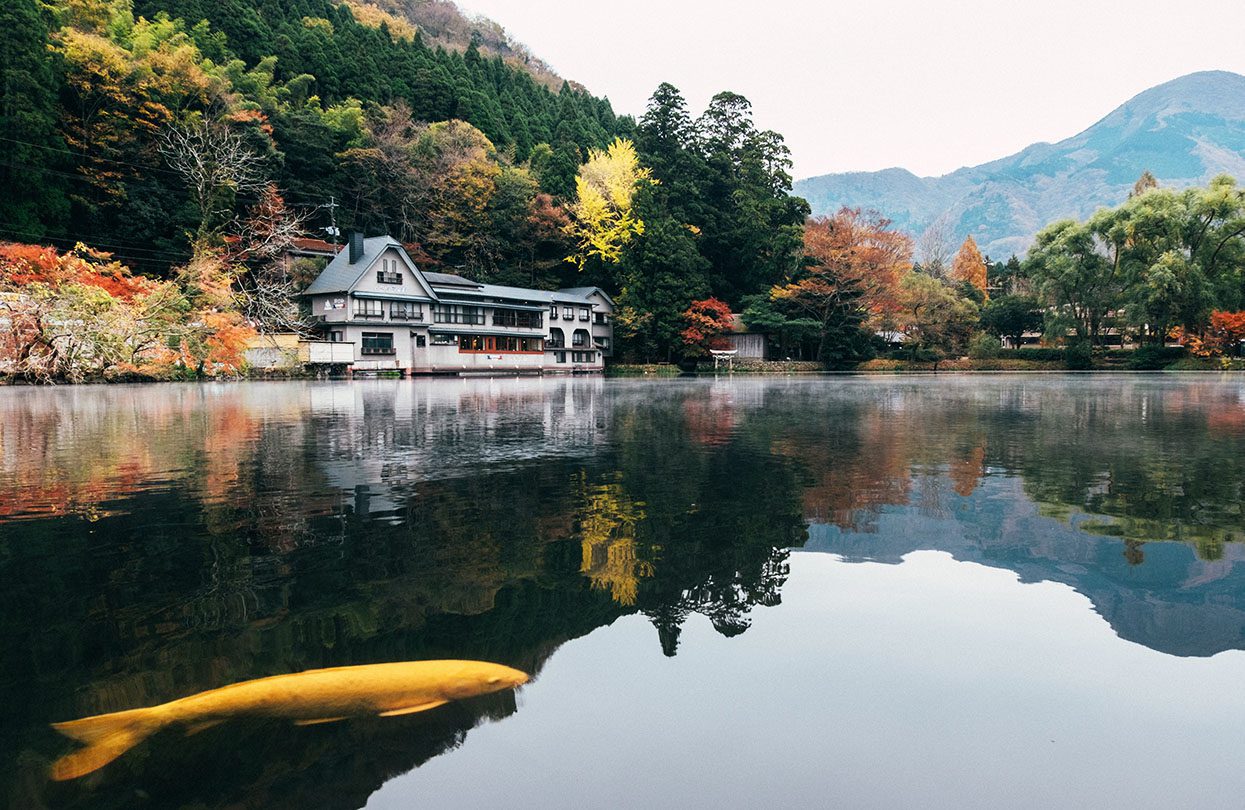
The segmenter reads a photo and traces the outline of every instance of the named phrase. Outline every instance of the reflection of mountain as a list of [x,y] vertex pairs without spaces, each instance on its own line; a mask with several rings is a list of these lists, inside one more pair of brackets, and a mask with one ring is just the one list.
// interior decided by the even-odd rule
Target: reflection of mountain
[[1022,582],[1054,581],[1066,584],[1087,597],[1120,637],[1168,654],[1184,656],[1207,656],[1231,649],[1245,649],[1245,546],[1230,545],[1220,560],[1201,560],[1190,545],[1170,543],[1146,544],[1141,550],[1145,562],[1134,565],[1136,550],[1120,539],[1090,534],[1071,524],[1046,517],[1026,498],[1019,478],[990,477],[967,499],[943,491],[938,510],[902,506],[885,508],[867,533],[827,524],[812,524],[806,551],[837,553],[849,562],[899,563],[904,554],[919,550],[943,550],[957,559],[1015,571]]

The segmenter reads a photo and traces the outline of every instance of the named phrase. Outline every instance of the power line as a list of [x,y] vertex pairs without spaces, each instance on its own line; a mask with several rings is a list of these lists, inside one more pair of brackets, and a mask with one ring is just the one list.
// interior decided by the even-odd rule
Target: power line
[[[176,178],[184,183],[185,181],[181,174],[171,169],[162,168],[154,165],[146,165],[74,151],[7,137],[0,136],[0,141],[24,145],[70,156],[83,161],[101,162],[130,167],[150,173],[154,172]],[[19,161],[14,163],[33,169],[46,172],[71,179],[76,179],[91,183],[90,179],[76,174],[67,173]],[[286,190],[281,192],[284,198],[302,198],[306,206],[325,207],[318,201],[322,198]]]
[[42,232],[24,231],[8,228],[0,227],[0,233],[37,239],[45,236],[49,236],[56,239],[77,241],[92,247],[99,246],[129,251],[135,253],[146,253],[165,258],[187,258],[190,254],[190,250],[183,254],[168,250],[147,247],[143,247],[141,242],[127,242],[122,244],[83,239],[62,231],[46,230]]

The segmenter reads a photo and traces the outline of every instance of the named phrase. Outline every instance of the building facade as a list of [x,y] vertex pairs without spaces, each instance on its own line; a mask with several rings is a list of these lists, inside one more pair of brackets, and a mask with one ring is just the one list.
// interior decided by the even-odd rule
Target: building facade
[[353,234],[346,248],[336,255],[304,293],[309,302],[314,327],[324,340],[353,345],[353,362],[348,365],[355,371],[401,371],[405,373],[580,372],[601,371],[612,348],[613,301],[600,288],[587,287],[550,291],[483,284],[454,275],[419,271],[402,245],[391,237],[365,238]]

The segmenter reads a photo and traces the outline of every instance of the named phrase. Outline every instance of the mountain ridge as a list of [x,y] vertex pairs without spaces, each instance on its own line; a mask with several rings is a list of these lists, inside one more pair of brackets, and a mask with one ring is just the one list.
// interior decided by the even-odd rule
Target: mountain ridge
[[1063,217],[1085,217],[1100,207],[1121,203],[1142,171],[1151,170],[1162,185],[1179,188],[1203,182],[1222,172],[1245,178],[1245,76],[1225,71],[1204,71],[1183,76],[1140,92],[1082,131],[1057,143],[1036,142],[1013,154],[975,166],[964,167],[941,176],[921,177],[899,166],[875,172],[853,172],[822,175],[797,181],[794,192],[807,198],[815,214],[827,214],[844,205],[876,209],[892,219],[898,227],[918,235],[943,221],[956,240],[972,234],[985,251],[997,258],[1025,251],[1037,230]]

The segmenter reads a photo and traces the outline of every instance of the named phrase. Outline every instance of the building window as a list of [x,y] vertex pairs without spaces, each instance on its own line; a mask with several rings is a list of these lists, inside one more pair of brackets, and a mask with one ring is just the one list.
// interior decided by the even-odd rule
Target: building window
[[588,321],[590,318],[591,309],[588,307],[581,307],[580,312],[579,321]]
[[543,328],[542,313],[501,309],[495,309],[493,313],[493,325],[520,328],[538,329]]
[[547,342],[547,346],[551,348],[561,348],[565,346],[565,338],[563,330],[560,328],[555,327],[550,329],[550,335]]
[[594,324],[599,325],[605,325],[608,323],[607,316],[606,312],[593,312],[593,320]]
[[572,362],[577,363],[593,363],[596,358],[596,352],[572,352]]
[[609,346],[609,337],[598,337],[594,339],[598,345],[603,349],[608,350]]
[[415,344],[417,348],[425,348],[427,345],[427,337],[421,334],[415,336]]
[[563,318],[566,320],[574,320],[574,308],[570,306],[564,306],[563,309]]
[[328,338],[329,342],[344,342],[344,330],[331,330],[328,334]]
[[393,333],[365,333],[361,337],[361,353],[365,355],[395,355]]
[[531,338],[504,336],[460,335],[458,339],[459,351],[463,353],[505,353],[540,354],[544,351],[543,340],[539,338]]
[[398,268],[398,260],[382,259],[382,269],[378,271],[377,276],[378,283],[385,284],[396,284],[401,285],[403,282],[403,278]]
[[440,304],[434,304],[432,308],[432,316],[435,323],[482,325],[486,322],[482,308],[475,306]]
[[559,316],[559,307],[555,304],[550,307],[550,311],[549,316],[550,320],[558,320]]
[[354,314],[356,318],[377,319],[383,319],[384,315],[382,302],[380,300],[364,299],[356,299],[354,305]]
[[457,340],[456,335],[435,333],[430,336],[432,345],[437,346],[452,346],[457,344]]
[[423,316],[422,305],[412,302],[396,302],[390,302],[390,318],[394,320],[423,321]]
[[566,351],[560,351],[555,353],[555,361],[558,363],[566,363],[567,355]]
[[572,346],[577,347],[585,347],[589,345],[589,334],[587,330],[579,329],[574,331],[572,338]]

